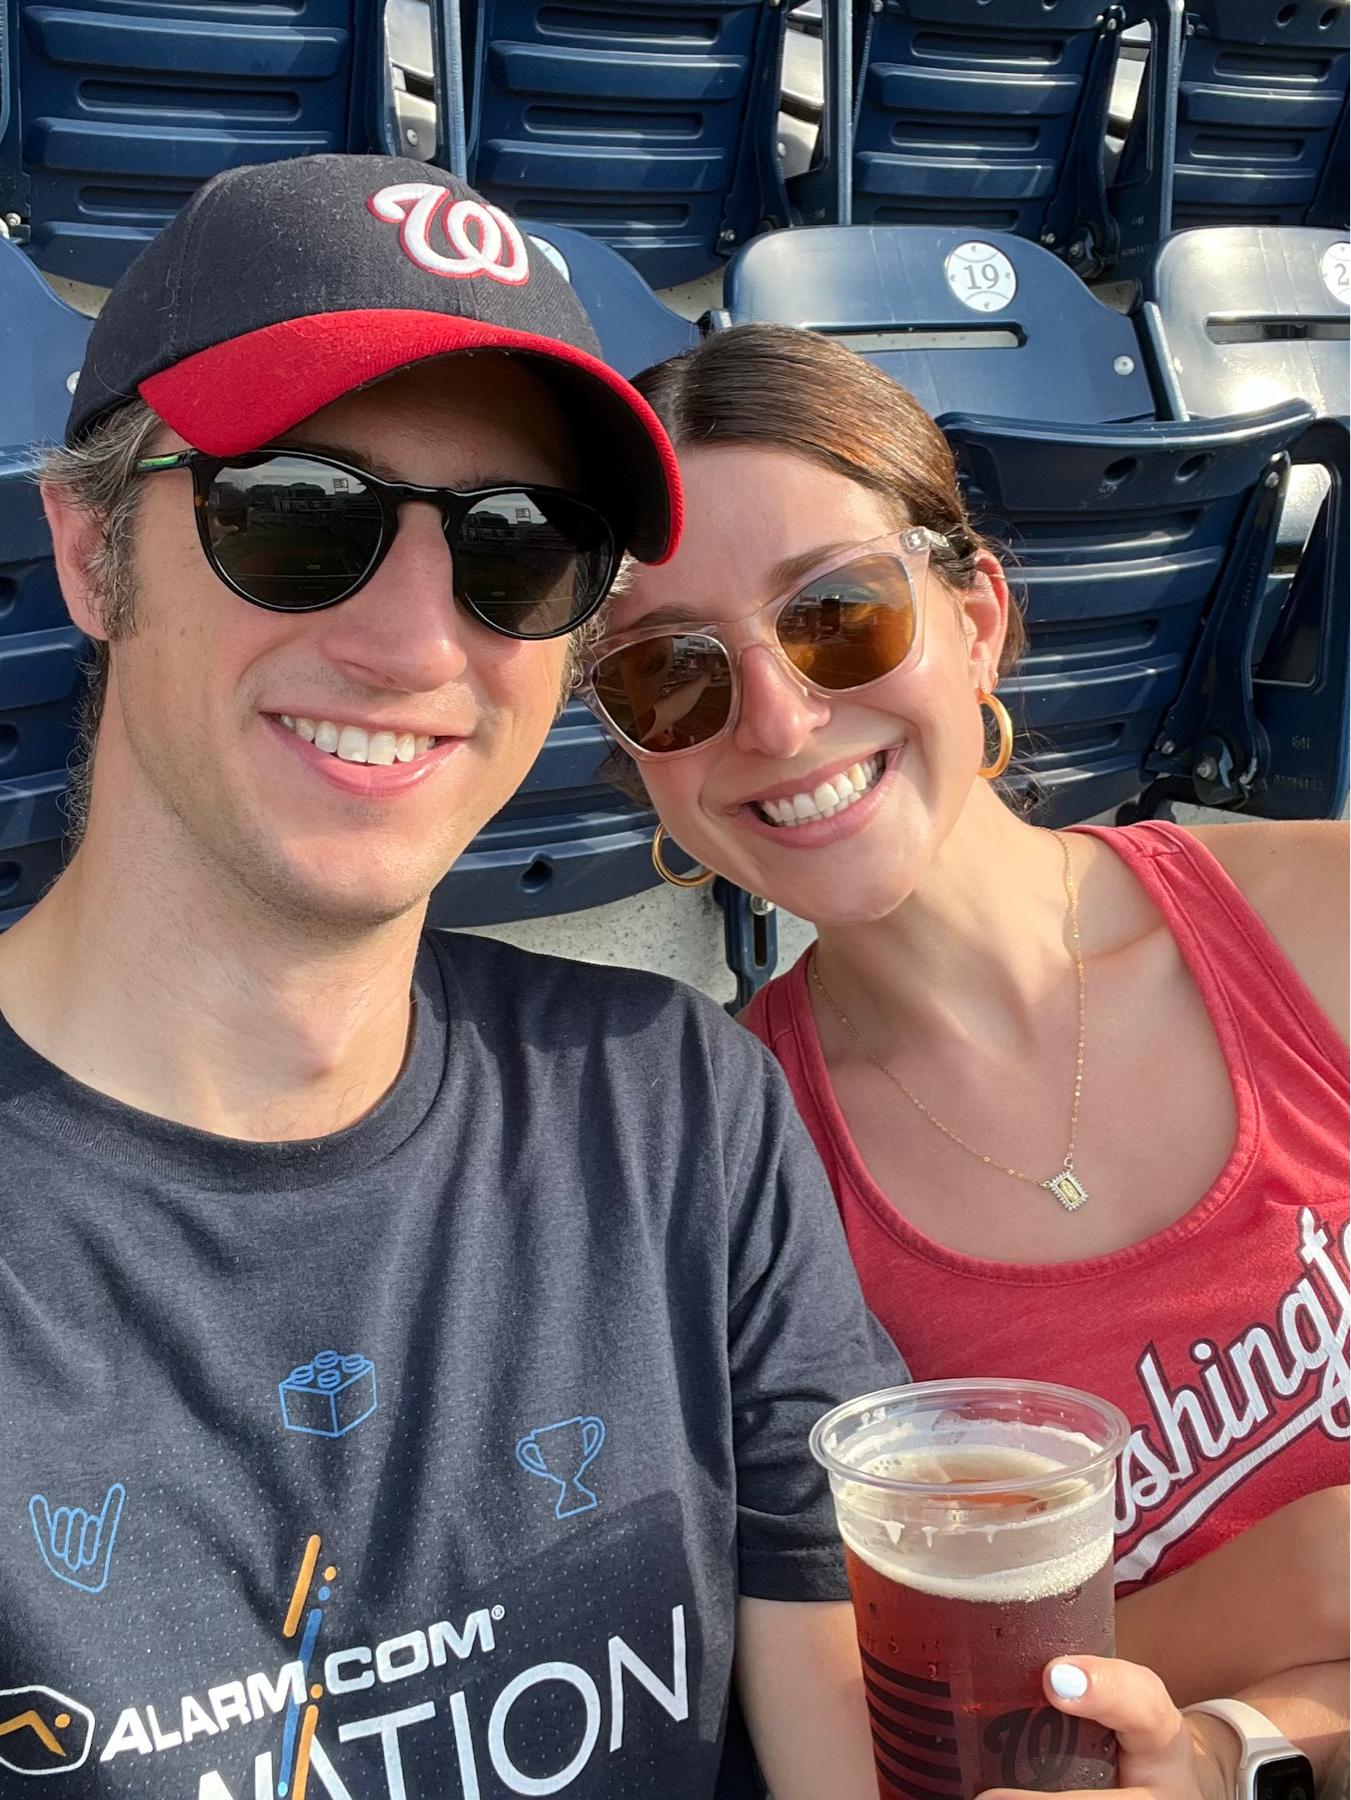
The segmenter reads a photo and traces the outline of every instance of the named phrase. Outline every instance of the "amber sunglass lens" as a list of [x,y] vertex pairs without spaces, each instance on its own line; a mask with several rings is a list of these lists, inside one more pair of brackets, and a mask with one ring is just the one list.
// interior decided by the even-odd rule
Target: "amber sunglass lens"
[[821,688],[840,692],[866,685],[902,667],[914,644],[916,616],[914,596],[905,564],[893,555],[867,556],[817,579],[791,599],[778,617],[777,633],[785,655],[801,673]]
[[696,634],[671,634],[620,648],[604,657],[595,669],[594,686],[598,700],[613,725],[632,743],[653,754],[669,753],[707,742],[725,726],[731,712],[732,678],[726,653],[716,640]]

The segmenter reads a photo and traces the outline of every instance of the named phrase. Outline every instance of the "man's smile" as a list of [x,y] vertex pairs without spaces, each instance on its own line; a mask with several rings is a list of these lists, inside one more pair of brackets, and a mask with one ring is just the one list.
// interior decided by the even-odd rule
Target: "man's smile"
[[350,763],[390,766],[396,763],[409,764],[423,757],[446,738],[383,728],[368,730],[362,726],[281,714],[277,716],[284,727],[320,751]]

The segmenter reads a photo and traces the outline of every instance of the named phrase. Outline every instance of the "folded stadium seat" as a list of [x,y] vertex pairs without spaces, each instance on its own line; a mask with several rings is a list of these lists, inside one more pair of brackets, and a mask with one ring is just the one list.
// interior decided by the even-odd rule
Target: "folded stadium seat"
[[[656,815],[638,807],[599,773],[609,758],[609,744],[591,713],[578,702],[569,704],[520,792],[480,833],[433,896],[430,917],[434,925],[479,925],[570,912],[632,895],[658,884],[650,853]],[[592,315],[607,362],[629,377],[697,342],[698,328],[660,302],[632,266],[601,242],[561,227],[530,225],[527,230],[537,244],[546,244]]]
[[1008,416],[1084,423],[1153,418],[1157,409],[1131,319],[1103,305],[1065,264],[1034,242],[1000,233],[973,234],[963,227],[808,227],[759,239],[740,252],[725,273],[725,309],[711,317],[714,328],[754,321],[800,326],[831,334],[877,363],[931,412],[996,410]]
[[[1168,229],[1173,111],[1182,32],[1182,0],[1133,0],[1105,7],[1097,0],[931,0],[854,0],[855,102],[852,153],[852,219],[861,224],[955,224],[976,236],[1005,230],[1052,247],[1087,277],[1111,270],[1128,277]],[[1139,148],[1108,186],[1105,158],[1109,113],[1123,29],[1146,25],[1152,35],[1135,117]]]
[[[789,201],[777,158],[780,81],[786,8],[752,0],[499,0],[465,0],[463,18],[468,116],[468,173],[475,186],[522,220],[563,225],[594,235],[627,257],[655,289],[673,286],[719,268],[738,245],[765,228],[790,223]],[[827,171],[801,177],[823,218],[839,218],[844,191],[816,190]],[[843,1],[826,8],[828,42],[838,48]],[[829,124],[823,134],[826,157],[835,135]]]
[[216,0],[208,7],[184,0],[148,6],[141,0],[75,0],[57,7],[34,0],[5,0],[15,19],[10,126],[0,139],[0,214],[15,218],[10,231],[45,271],[99,286],[111,285],[140,248],[205,179],[227,167],[319,152],[400,147],[376,0],[298,0],[284,7],[259,7],[250,0]]
[[0,238],[0,364],[8,372],[0,393],[0,927],[8,924],[37,899],[60,869],[65,818],[61,806],[74,741],[80,679],[76,658],[82,638],[71,626],[59,592],[38,491],[31,478],[34,445],[60,440],[72,381],[82,362],[90,321],[57,299],[15,244]]
[[1161,246],[1144,281],[1141,311],[1147,346],[1155,357],[1171,415],[1180,418],[1251,409],[1292,397],[1305,399],[1321,417],[1351,417],[1351,375],[1346,348],[1351,331],[1351,247],[1346,232],[1320,228],[1233,226],[1177,232]]
[[1171,416],[1182,419],[1263,407],[1285,399],[1303,399],[1330,427],[1316,439],[1328,447],[1330,463],[1322,466],[1309,448],[1292,474],[1279,524],[1276,560],[1253,623],[1251,690],[1255,720],[1266,733],[1265,792],[1249,809],[1300,817],[1333,816],[1344,802],[1347,725],[1346,614],[1350,604],[1344,559],[1331,558],[1330,569],[1342,579],[1330,585],[1319,572],[1346,496],[1337,483],[1351,411],[1351,372],[1347,354],[1351,323],[1351,243],[1339,232],[1306,227],[1231,226],[1180,232],[1163,244],[1145,282],[1141,318],[1144,338]]
[[1349,10],[1344,0],[1188,0],[1188,29],[1179,84],[1173,222],[1178,228],[1204,224],[1246,223],[1345,226]]

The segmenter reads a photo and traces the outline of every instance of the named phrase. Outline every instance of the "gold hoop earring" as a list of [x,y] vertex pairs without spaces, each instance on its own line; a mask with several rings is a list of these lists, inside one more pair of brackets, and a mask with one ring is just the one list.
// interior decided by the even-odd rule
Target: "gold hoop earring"
[[978,769],[979,776],[988,781],[996,780],[1006,771],[1012,759],[1014,730],[1012,720],[1007,708],[993,693],[977,689],[978,704],[982,707],[989,707],[997,726],[999,737],[999,746],[995,761]]
[[704,887],[716,879],[716,872],[708,869],[701,870],[698,874],[688,875],[677,873],[669,868],[663,859],[663,844],[669,836],[664,825],[659,825],[653,837],[651,852],[653,865],[662,880],[678,888],[695,889]]

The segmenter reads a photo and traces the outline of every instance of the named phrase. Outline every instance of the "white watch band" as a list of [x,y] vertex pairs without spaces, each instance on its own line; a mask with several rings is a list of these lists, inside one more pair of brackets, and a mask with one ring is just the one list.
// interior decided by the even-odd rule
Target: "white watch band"
[[1217,1699],[1194,1704],[1183,1709],[1184,1714],[1205,1714],[1218,1718],[1230,1726],[1239,1738],[1241,1753],[1235,1784],[1235,1800],[1253,1800],[1256,1774],[1267,1764],[1280,1759],[1303,1755],[1264,1714],[1243,1702],[1231,1699]]
[[1237,1733],[1244,1746],[1244,1765],[1255,1756],[1264,1757],[1274,1754],[1299,1754],[1297,1750],[1269,1719],[1259,1711],[1243,1702],[1231,1699],[1216,1699],[1195,1704],[1183,1709],[1187,1713],[1202,1713],[1217,1717],[1229,1724]]

